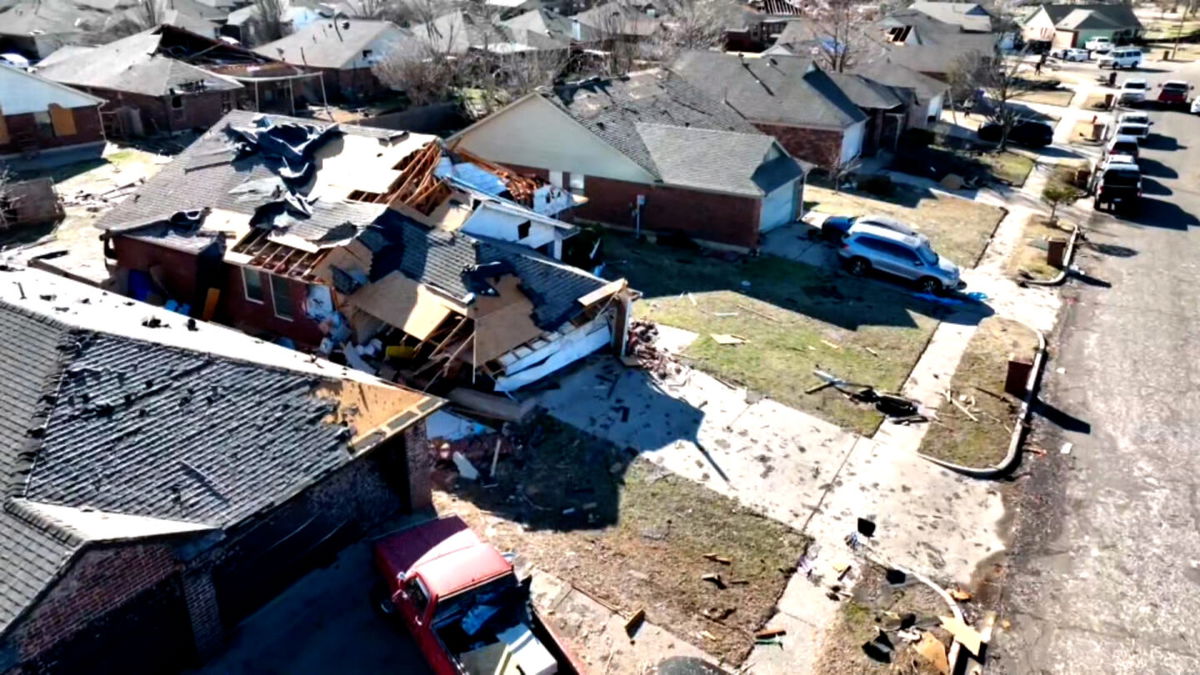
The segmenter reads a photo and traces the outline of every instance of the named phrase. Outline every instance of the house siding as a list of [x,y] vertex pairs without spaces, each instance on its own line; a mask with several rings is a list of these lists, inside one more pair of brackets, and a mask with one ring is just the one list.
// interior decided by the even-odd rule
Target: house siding
[[[9,139],[7,143],[0,144],[0,155],[39,150],[45,150],[86,144],[104,142],[105,136],[98,106],[89,106],[69,109],[73,116],[75,127],[75,134],[62,136],[40,133],[33,113],[12,115],[5,115],[4,122]],[[28,139],[28,144],[24,143],[22,139]]]
[[182,131],[192,129],[207,129],[219,121],[233,104],[238,91],[209,91],[181,95],[183,107],[179,109],[171,108],[171,96],[158,97],[116,90],[79,87],[83,90],[108,101],[105,111],[111,113],[124,106],[130,106],[138,109],[146,134]]
[[793,156],[827,169],[837,166],[841,157],[843,144],[843,131],[834,129],[824,129],[756,123],[755,126],[760,130],[775,137],[782,146]]
[[433,453],[425,437],[425,422],[421,420],[361,458],[322,478],[318,483],[281,504],[228,530],[215,546],[187,560],[166,543],[98,545],[83,552],[58,583],[0,642],[0,655],[15,654],[17,662],[0,666],[5,675],[31,675],[52,672],[76,672],[126,674],[176,672],[219,647],[230,629],[305,574],[331,560],[341,548],[372,533],[397,513],[429,508]]

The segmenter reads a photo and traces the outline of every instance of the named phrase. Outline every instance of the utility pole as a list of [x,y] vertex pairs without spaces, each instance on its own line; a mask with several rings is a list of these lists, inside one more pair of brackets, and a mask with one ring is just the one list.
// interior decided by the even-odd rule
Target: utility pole
[[1176,30],[1176,34],[1172,50],[1171,59],[1175,60],[1184,25],[1184,20],[1187,13],[1187,5],[1179,11],[1179,22]]

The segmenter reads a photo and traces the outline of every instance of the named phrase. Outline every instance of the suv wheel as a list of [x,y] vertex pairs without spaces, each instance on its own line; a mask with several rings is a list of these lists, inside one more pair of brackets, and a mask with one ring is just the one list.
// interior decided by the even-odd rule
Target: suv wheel
[[932,294],[936,294],[942,292],[942,286],[939,281],[931,277],[923,277],[918,280],[918,287],[923,293]]
[[871,264],[865,259],[860,257],[856,257],[850,259],[847,263],[847,270],[852,274],[856,276],[863,276],[870,270]]

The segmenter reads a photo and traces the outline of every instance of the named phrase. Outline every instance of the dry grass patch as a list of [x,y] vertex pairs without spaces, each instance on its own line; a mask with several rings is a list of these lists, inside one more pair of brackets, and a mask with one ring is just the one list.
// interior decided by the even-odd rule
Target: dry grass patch
[[1020,403],[1019,399],[1003,392],[1009,357],[1032,361],[1039,344],[1036,334],[1024,325],[1008,319],[990,317],[981,323],[972,338],[950,383],[948,394],[963,407],[946,400],[939,408],[937,418],[923,440],[920,452],[965,466],[983,468],[996,465],[1006,456]]
[[[493,488],[462,481],[449,493],[434,493],[440,513],[455,512],[502,550],[511,550],[532,564],[612,606],[624,617],[645,608],[648,620],[729,663],[741,663],[754,643],[754,632],[768,621],[807,540],[799,533],[701,485],[675,475],[646,460],[633,458],[627,451],[545,416],[534,421],[526,448],[500,463]],[[721,575],[725,589],[700,578],[709,572]],[[710,553],[730,560],[728,565],[704,557]]]
[[1061,107],[1068,107],[1075,94],[1074,90],[1066,89],[1058,89],[1054,90],[1042,90],[1023,93],[1013,99],[1029,103],[1051,105]]
[[1007,269],[1009,274],[1015,276],[1024,274],[1031,278],[1039,280],[1047,280],[1056,276],[1061,271],[1047,263],[1048,240],[1055,238],[1069,238],[1071,231],[1070,227],[1060,221],[1058,225],[1052,225],[1047,218],[1038,216],[1029,218],[1025,226],[1021,243],[1009,259]]

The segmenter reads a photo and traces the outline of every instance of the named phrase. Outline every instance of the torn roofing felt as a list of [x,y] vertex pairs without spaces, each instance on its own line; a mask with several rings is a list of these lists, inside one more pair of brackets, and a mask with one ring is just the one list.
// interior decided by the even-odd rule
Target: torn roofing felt
[[[359,236],[359,241],[373,253],[367,281],[377,281],[396,271],[417,282],[429,285],[464,303],[469,303],[473,295],[492,295],[489,279],[511,273],[519,278],[522,290],[534,304],[534,322],[543,330],[553,330],[583,310],[577,299],[606,284],[605,280],[536,252],[527,247],[482,237],[429,229],[400,213],[388,210]],[[352,288],[357,284],[345,270],[334,270],[334,280]]]

